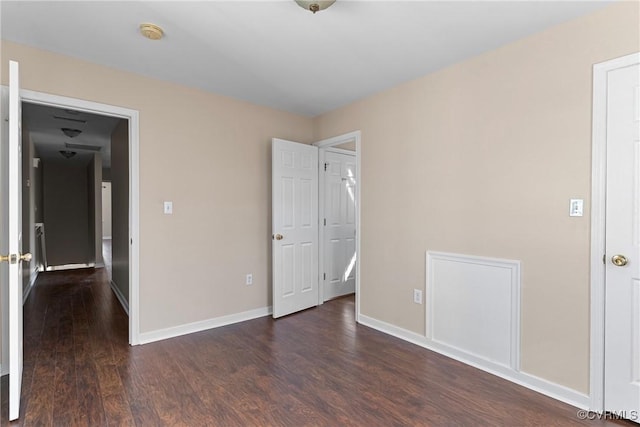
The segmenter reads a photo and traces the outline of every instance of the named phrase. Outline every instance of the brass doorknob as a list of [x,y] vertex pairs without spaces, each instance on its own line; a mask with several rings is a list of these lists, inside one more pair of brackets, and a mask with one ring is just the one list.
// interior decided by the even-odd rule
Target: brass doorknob
[[31,262],[32,258],[32,254],[30,253],[26,253],[21,255],[11,254],[4,256],[5,255],[0,255],[0,262],[8,262],[11,264],[15,264],[19,261]]
[[273,237],[273,239],[277,240],[281,240],[285,237],[283,235],[279,234],[274,234]]
[[628,261],[626,257],[623,255],[614,255],[611,260],[613,264],[620,267],[623,266],[627,265]]

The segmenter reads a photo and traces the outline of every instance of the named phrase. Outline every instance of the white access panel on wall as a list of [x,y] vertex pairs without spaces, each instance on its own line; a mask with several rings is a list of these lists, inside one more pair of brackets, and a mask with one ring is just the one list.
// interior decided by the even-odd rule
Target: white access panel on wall
[[428,251],[427,256],[427,299],[429,306],[426,328],[427,338],[445,348],[513,370],[519,370],[520,327],[520,262],[516,260],[508,260]]
[[318,305],[318,147],[277,139],[272,139],[272,247],[273,287],[272,291],[273,303],[273,318],[279,317]]

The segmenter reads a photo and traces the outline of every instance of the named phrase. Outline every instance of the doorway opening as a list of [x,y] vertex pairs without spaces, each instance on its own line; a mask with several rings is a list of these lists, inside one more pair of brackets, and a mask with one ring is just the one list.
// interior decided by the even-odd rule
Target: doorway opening
[[[278,318],[320,305],[326,300],[343,294],[348,295],[355,291],[355,320],[360,321],[360,272],[358,256],[360,252],[360,199],[361,185],[360,162],[360,130],[350,133],[320,141],[311,145],[273,138],[272,143],[272,295],[273,318]],[[329,184],[335,186],[335,191],[324,191],[323,196],[319,194],[325,175],[325,164],[334,155],[346,160],[334,160],[335,174]],[[321,252],[334,241],[343,258],[337,261]],[[325,205],[336,210],[335,224],[329,224],[333,217],[325,214]],[[336,196],[336,202],[324,203],[324,195]],[[325,234],[324,228],[331,230]],[[332,275],[336,278],[331,284]],[[339,233],[346,230],[345,235]],[[355,163],[353,158],[355,148]]]
[[319,289],[319,305],[333,298],[355,293],[355,319],[359,321],[360,305],[360,263],[358,257],[360,253],[360,197],[361,191],[360,150],[361,134],[359,130],[313,143],[319,150],[319,216],[320,220],[319,253],[320,280]]
[[[123,250],[121,250],[123,264],[128,266],[121,275],[122,293],[114,292],[128,313],[128,340],[130,345],[139,345],[139,172],[139,126],[138,111],[89,101],[26,90],[20,90],[20,97],[23,108],[41,107],[64,112],[63,116],[70,118],[83,115],[92,115],[105,116],[121,124],[113,131],[121,133],[119,137],[127,141],[122,154],[127,160],[119,163],[124,173],[112,174],[126,180],[120,193],[124,201],[124,219],[120,224],[127,229],[121,233]],[[102,168],[88,168],[88,156],[95,162],[95,153],[85,147],[74,146],[73,139],[61,129],[66,127],[71,135],[79,126],[69,126],[65,124],[58,129],[61,134],[71,140],[70,145],[54,151],[53,156],[59,156],[61,161],[79,159],[83,156],[87,158],[84,168],[84,182],[94,182],[98,185],[91,191],[87,190],[87,197],[91,196],[97,202],[93,204],[93,209],[102,204]],[[32,215],[34,230],[30,248],[35,249],[40,264],[37,270],[28,272],[29,277],[27,285],[32,286],[39,270],[57,264],[50,251],[46,250],[53,231],[42,227],[35,227],[36,211],[27,211],[23,215]],[[94,238],[90,240],[83,256],[91,255],[91,262],[69,263],[62,261],[60,265],[64,268],[75,264],[99,266],[104,265],[103,256],[101,214],[95,211],[93,215],[87,215],[87,227]],[[9,322],[8,298],[2,298],[3,329],[2,340],[2,367],[8,366],[8,335],[5,330]],[[34,175],[42,173],[46,168],[46,163],[39,152],[38,157],[32,155],[28,168],[34,170]],[[30,177],[27,182],[23,182],[23,187],[34,184],[34,177]],[[60,153],[60,151],[76,152],[68,159],[64,157],[71,153]],[[89,224],[89,216],[97,220],[93,224]],[[48,205],[42,199],[39,206]],[[65,193],[65,188],[60,188],[61,195]],[[47,212],[39,212],[45,216]],[[88,205],[87,212],[92,208]],[[75,123],[68,120],[69,124]],[[66,189],[70,193],[72,189]]]
[[[129,234],[128,229],[129,214],[128,157],[128,119],[68,109],[53,106],[22,102],[22,158],[23,198],[22,209],[23,251],[34,254],[31,264],[23,264],[24,296],[26,300],[39,272],[89,268],[106,268],[111,287],[124,309],[128,311]],[[112,210],[112,181],[116,200],[115,211]],[[112,224],[115,224],[115,240],[112,236]]]
[[102,232],[103,252],[103,256],[105,263],[105,268],[107,271],[109,277],[112,278],[112,258],[113,260],[112,251],[112,222],[113,224],[112,215],[112,185],[110,177],[103,176],[101,197],[102,205]]

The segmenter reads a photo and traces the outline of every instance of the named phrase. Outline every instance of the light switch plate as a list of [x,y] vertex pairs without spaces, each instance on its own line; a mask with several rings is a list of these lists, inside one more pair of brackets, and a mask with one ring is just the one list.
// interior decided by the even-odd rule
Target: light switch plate
[[171,201],[165,201],[164,204],[164,214],[172,214],[173,212],[173,205]]
[[570,202],[570,216],[573,217],[582,217],[583,215],[584,202],[583,199],[571,199]]
[[416,289],[414,289],[413,300],[414,303],[418,304],[422,304],[422,290]]

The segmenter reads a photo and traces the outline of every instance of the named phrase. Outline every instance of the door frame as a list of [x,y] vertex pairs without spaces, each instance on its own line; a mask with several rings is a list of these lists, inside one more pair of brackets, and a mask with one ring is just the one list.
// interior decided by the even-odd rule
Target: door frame
[[640,63],[640,52],[596,64],[593,67],[592,165],[591,186],[591,220],[590,295],[591,304],[590,323],[590,409],[599,412],[604,412],[604,389],[605,373],[604,368],[605,346],[605,291],[606,267],[602,259],[605,254],[606,234],[605,228],[606,222],[605,214],[606,210],[606,152],[607,118],[606,114],[607,100],[607,76],[610,71]]
[[[319,148],[319,154],[318,158],[319,164],[318,174],[323,166],[325,159],[325,155],[326,149],[349,142],[355,142],[356,149],[355,153],[356,161],[356,204],[355,208],[356,234],[356,267],[355,294],[355,318],[356,322],[360,322],[360,261],[361,247],[360,242],[361,230],[360,226],[361,222],[361,217],[360,210],[362,186],[361,171],[361,131],[357,130],[341,135],[319,141],[311,144]],[[319,220],[323,218],[324,206],[324,179],[319,179]],[[319,225],[319,266],[324,266],[324,257],[323,228]],[[324,303],[324,281],[319,278],[319,284],[318,288],[319,296],[319,305]]]
[[139,297],[139,111],[117,106],[29,90],[20,89],[21,102],[55,107],[121,118],[128,120],[129,126],[129,230],[130,245],[129,258],[129,345],[136,345],[140,343],[139,338],[140,329],[139,318],[139,308],[140,304]]

